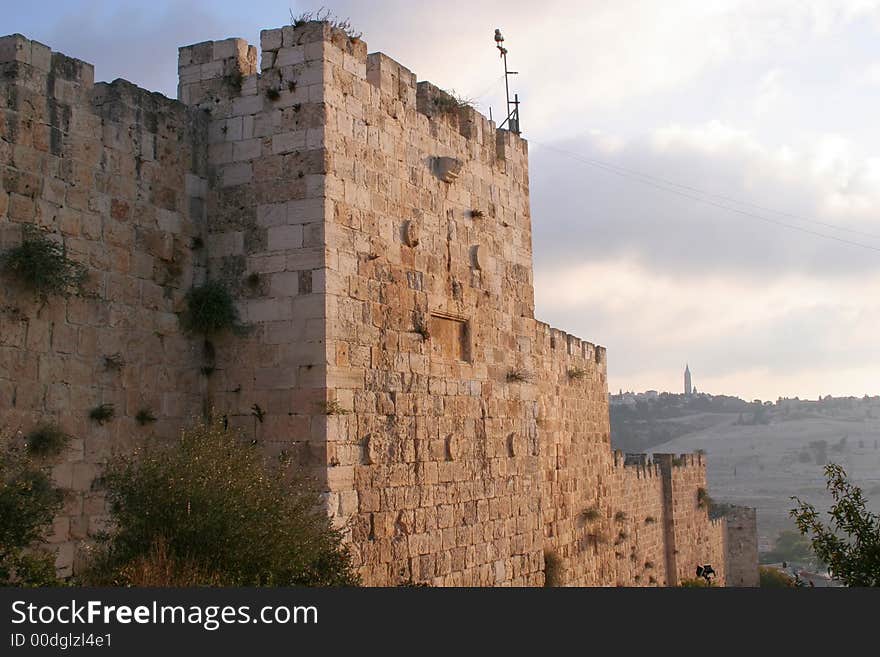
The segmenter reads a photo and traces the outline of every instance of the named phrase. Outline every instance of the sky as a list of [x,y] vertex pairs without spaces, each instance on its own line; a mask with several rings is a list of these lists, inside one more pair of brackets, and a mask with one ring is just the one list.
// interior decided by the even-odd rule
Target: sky
[[[521,2],[404,1],[352,2],[323,0],[325,6],[363,32],[370,51],[383,51],[425,79],[475,101],[482,112],[503,113],[503,73],[492,38],[495,27],[503,30],[521,106],[521,129],[529,144],[537,316],[541,320],[608,348],[609,390],[682,390],[684,364],[689,363],[698,390],[753,399],[880,394],[880,120],[880,0],[617,0]],[[150,2],[83,0],[31,3],[0,0],[0,34],[19,32],[96,65],[96,79],[122,78],[175,97],[177,46],[238,35],[258,45],[260,29],[284,25],[291,16],[319,6],[273,0],[154,0]]]

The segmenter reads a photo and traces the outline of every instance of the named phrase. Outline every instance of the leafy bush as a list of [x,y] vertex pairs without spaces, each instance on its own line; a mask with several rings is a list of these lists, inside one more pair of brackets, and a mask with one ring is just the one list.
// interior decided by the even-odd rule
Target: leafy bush
[[45,424],[38,427],[27,435],[25,439],[28,452],[32,455],[39,457],[54,456],[58,454],[65,448],[71,438],[56,425],[52,424]]
[[98,406],[91,409],[89,413],[90,419],[101,425],[110,420],[115,416],[115,406],[111,403],[103,403]]
[[52,483],[46,466],[35,461],[29,450],[20,437],[0,436],[0,586],[47,586],[59,584],[55,572],[53,555],[44,550],[34,549],[34,545],[40,541],[63,502],[63,491]]
[[683,588],[705,588],[710,586],[707,581],[700,578],[687,578],[681,580],[678,587]]
[[215,334],[227,330],[239,330],[243,329],[232,295],[226,286],[220,281],[212,280],[190,290],[186,295],[187,308],[180,319],[184,329],[192,333],[207,335]]
[[869,511],[862,490],[848,481],[846,472],[840,465],[830,464],[825,467],[826,487],[831,495],[833,502],[828,512],[831,522],[827,526],[813,505],[792,497],[798,504],[790,513],[802,534],[809,537],[812,550],[820,560],[828,565],[829,572],[848,586],[880,586],[880,515]]
[[115,529],[102,537],[84,582],[99,585],[132,585],[142,583],[160,585],[285,586],[338,586],[358,583],[340,532],[333,528],[316,491],[292,468],[289,458],[269,465],[258,450],[216,423],[187,429],[174,444],[148,446],[138,453],[109,462],[103,480]]
[[0,257],[0,265],[2,269],[34,292],[41,301],[46,302],[49,296],[69,296],[73,293],[80,293],[87,272],[84,266],[69,259],[63,246],[49,239],[40,231],[32,226],[25,226],[24,231],[24,239],[20,245],[9,250]]
[[795,581],[793,577],[775,568],[764,566],[759,567],[759,581],[761,587],[772,588],[786,588],[795,586]]

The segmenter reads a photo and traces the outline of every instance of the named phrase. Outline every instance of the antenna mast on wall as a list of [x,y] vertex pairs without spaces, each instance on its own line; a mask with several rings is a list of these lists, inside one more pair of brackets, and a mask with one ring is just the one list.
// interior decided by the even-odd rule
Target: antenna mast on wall
[[504,121],[500,124],[499,129],[503,128],[505,124],[508,124],[508,129],[519,136],[520,132],[519,105],[518,94],[513,95],[515,100],[511,101],[509,90],[509,76],[518,74],[518,72],[508,70],[507,59],[508,50],[503,46],[504,38],[501,33],[500,29],[496,29],[494,39],[504,64],[506,98],[508,114]]

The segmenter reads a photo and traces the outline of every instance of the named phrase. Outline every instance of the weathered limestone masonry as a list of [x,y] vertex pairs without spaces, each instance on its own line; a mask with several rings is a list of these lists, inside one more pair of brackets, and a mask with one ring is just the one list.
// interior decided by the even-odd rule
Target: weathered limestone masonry
[[[20,291],[6,292],[0,322],[0,426],[26,429],[51,416],[79,439],[56,466],[56,476],[79,492],[54,527],[60,566],[69,573],[76,544],[104,523],[103,501],[89,489],[103,459],[114,449],[128,450],[149,434],[172,435],[193,416],[213,408],[273,454],[287,452],[319,480],[333,520],[347,529],[357,568],[366,584],[542,585],[547,562],[557,563],[560,583],[572,585],[674,585],[708,562],[725,581],[725,523],[709,521],[701,496],[706,470],[700,457],[671,455],[632,464],[610,450],[605,350],[534,320],[527,144],[390,59],[322,22],[263,31],[260,54],[240,38],[181,47],[179,102],[119,82],[91,85],[91,67],[16,35],[0,40],[0,98],[0,238],[4,247],[17,243],[27,222],[44,227],[90,268],[91,298],[54,299],[40,309]],[[221,280],[233,290],[249,331],[206,341],[183,336],[177,320],[187,288],[208,278]],[[118,417],[101,428],[88,421],[88,409],[103,400],[115,402]],[[749,523],[741,523],[737,573],[748,570]],[[127,365],[119,372],[104,369],[107,353],[122,353]],[[132,417],[145,406],[160,420],[145,429]]]
[[[122,81],[94,84],[92,65],[50,51],[48,47],[16,35],[0,39],[0,249],[10,248],[21,241],[23,224],[35,224],[63,243],[69,255],[89,267],[85,297],[53,298],[42,307],[31,294],[4,278],[0,294],[0,429],[30,430],[39,422],[54,420],[75,438],[53,471],[58,482],[72,491],[49,539],[57,548],[60,572],[70,574],[76,544],[103,526],[104,500],[91,489],[100,464],[115,450],[128,450],[148,434],[172,435],[200,409],[201,396],[198,364],[189,341],[181,336],[176,313],[197,269],[190,242],[204,220],[202,201],[206,187],[205,124],[202,117],[181,104]],[[89,420],[89,410],[102,403],[113,403],[116,418],[101,426]],[[145,428],[133,420],[141,409],[151,411],[159,421]],[[108,368],[105,358],[118,355],[125,365]]]
[[726,516],[727,524],[727,581],[729,586],[754,587],[759,586],[758,556],[756,539],[757,531],[756,508],[737,507],[731,513]]

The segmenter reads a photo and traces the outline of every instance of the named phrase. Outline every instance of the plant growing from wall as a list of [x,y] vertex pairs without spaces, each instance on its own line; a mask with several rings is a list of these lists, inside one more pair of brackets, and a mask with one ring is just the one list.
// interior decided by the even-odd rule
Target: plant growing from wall
[[619,523],[625,522],[627,519],[627,515],[625,512],[621,511],[617,511],[614,516],[614,520]]
[[323,7],[316,12],[304,12],[298,15],[294,15],[292,9],[290,11],[290,22],[293,27],[299,27],[311,22],[319,22],[328,24],[331,28],[342,32],[352,41],[357,41],[362,37],[362,33],[355,31],[352,26],[348,18],[343,19],[336,16],[329,10]]
[[476,219],[478,219],[484,217],[484,213],[482,210],[478,209],[471,209],[470,214],[471,218]]
[[43,232],[28,224],[23,230],[23,240],[21,244],[5,252],[0,258],[0,267],[6,273],[34,292],[39,300],[45,303],[51,295],[65,297],[81,293],[86,275],[86,267],[69,259],[63,246],[50,239]]
[[245,586],[350,586],[358,583],[341,531],[333,528],[317,490],[287,461],[269,461],[260,449],[247,443],[241,435],[224,430],[220,421],[187,429],[176,442],[146,445],[139,453],[110,460],[103,477],[113,529],[101,537],[82,583],[93,585],[128,585]]
[[647,526],[648,525],[656,523],[656,519],[652,516],[646,516],[644,522]]
[[222,282],[215,280],[209,280],[202,285],[192,288],[186,295],[186,309],[181,316],[181,324],[187,332],[209,336],[229,330],[240,332],[244,330],[233,298],[229,290]]
[[70,436],[64,432],[56,424],[45,424],[38,427],[26,435],[25,440],[28,453],[33,456],[42,458],[51,456],[55,456],[61,453],[70,441]]
[[103,403],[91,410],[89,414],[90,419],[100,425],[102,425],[112,419],[115,415],[115,406],[111,403]]
[[700,486],[697,491],[697,506],[702,509],[707,509],[711,508],[714,503],[706,488]]
[[443,90],[442,92],[433,96],[431,102],[433,109],[439,114],[445,116],[457,116],[461,110],[475,107],[475,103],[470,99],[463,97],[457,95],[454,90]]
[[519,382],[526,383],[531,382],[532,376],[530,372],[522,368],[513,368],[507,372],[507,382]]
[[273,102],[279,100],[281,95],[279,90],[274,87],[268,87],[265,92],[266,98]]
[[581,380],[586,376],[587,372],[584,368],[576,367],[574,368],[570,368],[567,372],[568,378],[571,380]]
[[320,409],[320,412],[325,415],[345,415],[350,412],[342,406],[337,400],[330,400],[328,401],[322,401],[317,403]]
[[136,413],[135,418],[136,422],[141,426],[145,426],[148,424],[155,423],[157,419],[150,409],[146,408],[142,408]]
[[55,586],[61,583],[56,578],[54,555],[35,546],[41,542],[55,515],[62,507],[65,492],[53,484],[48,465],[38,462],[27,443],[20,435],[0,434],[0,586]]

